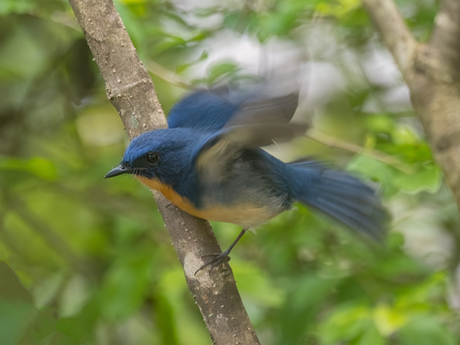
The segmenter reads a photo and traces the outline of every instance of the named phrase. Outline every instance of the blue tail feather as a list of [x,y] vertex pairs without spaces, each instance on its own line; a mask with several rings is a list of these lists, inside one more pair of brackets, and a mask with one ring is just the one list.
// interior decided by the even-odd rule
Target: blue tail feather
[[379,241],[383,237],[385,224],[387,219],[387,215],[379,199],[371,188],[356,178],[344,172],[325,169],[319,164],[293,164],[288,166],[291,178],[295,182],[292,187],[291,194],[293,198],[308,205],[309,206],[319,210],[344,224]]

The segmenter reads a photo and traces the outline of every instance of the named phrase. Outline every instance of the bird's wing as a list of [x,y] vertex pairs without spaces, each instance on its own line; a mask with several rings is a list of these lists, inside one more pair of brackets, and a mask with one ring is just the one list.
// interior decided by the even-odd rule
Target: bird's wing
[[263,121],[264,117],[259,114],[254,118],[249,118],[245,116],[237,116],[225,127],[213,134],[207,137],[198,146],[192,155],[192,163],[199,171],[206,172],[207,178],[218,178],[225,175],[225,170],[234,162],[238,159],[239,155],[244,154],[245,149],[259,147],[269,145],[275,142],[279,143],[288,141],[305,133],[308,127],[306,124],[286,123],[286,119],[282,117],[268,116],[268,122]]
[[238,111],[240,105],[231,101],[228,96],[228,88],[223,87],[206,90],[198,90],[191,93],[174,105],[169,114],[168,119],[168,124],[169,128],[189,128],[208,131],[213,130],[213,131],[221,129]]
[[266,96],[261,95],[253,101],[241,104],[239,111],[235,113],[225,126],[227,127],[249,125],[257,125],[265,123],[281,123],[286,124],[290,122],[298,106],[298,93],[292,93],[279,97],[275,97],[271,98]]
[[274,97],[269,94],[263,85],[252,85],[251,87],[241,88],[234,88],[225,86],[204,90],[195,91],[177,103],[171,110],[168,119],[168,124],[170,128],[176,128],[180,127],[215,132],[227,127],[256,124],[267,122],[277,122],[288,123],[294,115],[298,102],[298,93],[293,93],[279,97]]

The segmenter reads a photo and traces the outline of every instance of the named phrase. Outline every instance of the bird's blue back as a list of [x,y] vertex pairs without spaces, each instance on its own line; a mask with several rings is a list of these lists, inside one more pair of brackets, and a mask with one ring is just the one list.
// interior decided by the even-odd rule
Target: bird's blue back
[[296,92],[281,96],[275,96],[271,95],[263,84],[258,84],[248,88],[227,87],[223,86],[209,89],[210,90],[197,90],[188,95],[178,102],[171,110],[168,117],[168,128],[189,128],[199,131],[217,132],[226,126],[256,124],[260,124],[265,122],[286,124],[291,120],[297,107],[298,99],[298,95]]
[[225,97],[224,91],[218,92],[211,90],[199,90],[190,94],[177,103],[171,110],[168,117],[168,124],[169,128],[193,128],[197,130],[208,131],[216,131],[222,128],[239,110],[240,104],[230,101],[228,97]]

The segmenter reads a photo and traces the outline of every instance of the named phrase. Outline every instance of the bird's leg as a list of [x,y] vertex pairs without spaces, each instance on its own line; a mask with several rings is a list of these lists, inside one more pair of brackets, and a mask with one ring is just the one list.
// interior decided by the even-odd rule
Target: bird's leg
[[209,256],[213,258],[203,264],[195,273],[195,275],[201,270],[207,266],[211,264],[211,268],[208,274],[212,274],[211,273],[214,268],[225,260],[229,261],[230,259],[229,254],[233,248],[242,237],[247,230],[244,227],[236,239],[230,246],[228,249],[221,253],[215,253],[203,255],[203,257]]

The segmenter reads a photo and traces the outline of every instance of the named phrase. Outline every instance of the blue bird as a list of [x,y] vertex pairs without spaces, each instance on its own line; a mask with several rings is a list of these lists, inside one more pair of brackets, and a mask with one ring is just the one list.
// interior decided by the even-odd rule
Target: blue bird
[[217,89],[195,91],[176,104],[171,110],[168,120],[169,128],[147,132],[133,139],[126,151],[120,165],[109,172],[107,178],[127,173],[132,174],[141,182],[151,188],[159,191],[175,205],[190,214],[200,218],[240,225],[243,229],[233,244],[223,253],[211,254],[212,259],[204,263],[197,272],[210,264],[211,270],[224,260],[228,260],[228,255],[238,241],[248,229],[255,228],[284,211],[291,209],[294,202],[299,201],[334,218],[349,227],[376,239],[383,237],[386,214],[381,203],[371,188],[356,178],[344,172],[326,169],[319,162],[307,160],[285,163],[272,156],[259,147],[274,143],[286,141],[305,133],[308,126],[289,122],[297,107],[298,94],[272,98],[258,88],[250,92],[222,87]]

